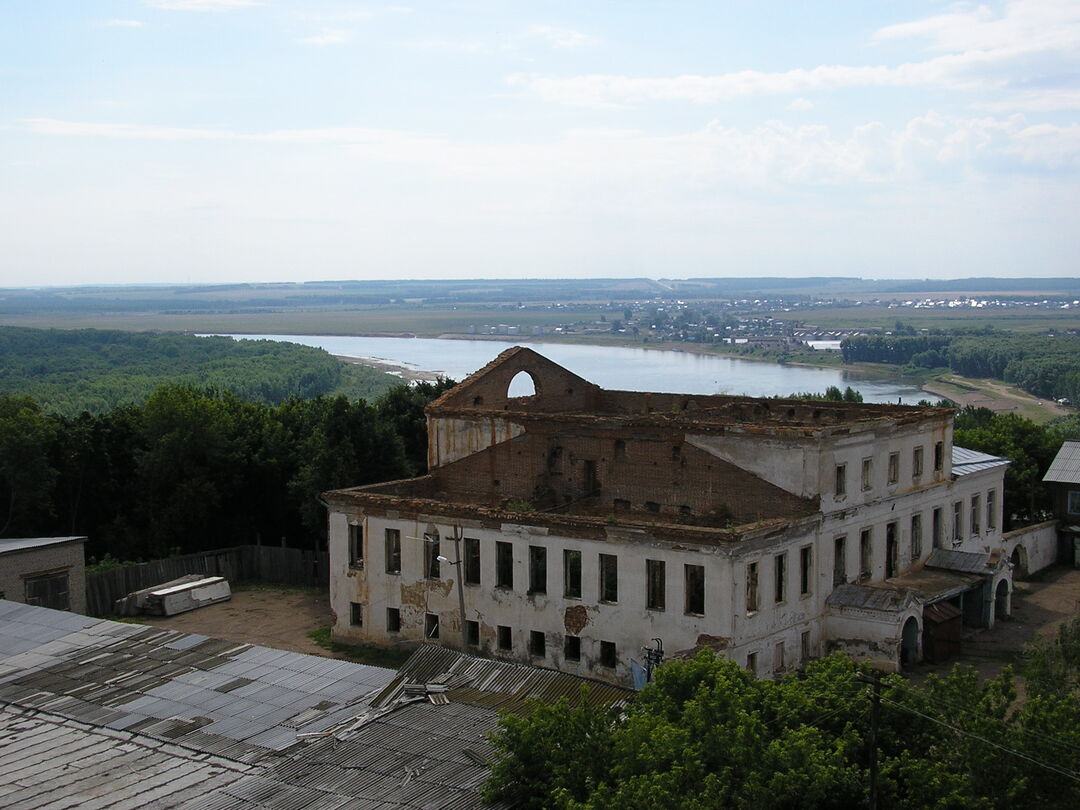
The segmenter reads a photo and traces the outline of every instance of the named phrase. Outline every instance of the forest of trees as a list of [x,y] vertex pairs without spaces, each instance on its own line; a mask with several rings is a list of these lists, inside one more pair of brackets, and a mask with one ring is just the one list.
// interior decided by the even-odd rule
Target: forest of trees
[[[494,740],[497,756],[485,788],[485,798],[524,808],[671,810],[675,808],[852,808],[869,806],[871,749],[878,750],[878,807],[904,810],[1037,807],[1066,810],[1080,806],[1080,700],[1053,680],[1029,676],[1024,700],[1018,700],[1010,669],[995,679],[980,681],[973,668],[955,667],[947,677],[930,676],[921,688],[894,674],[883,678],[876,746],[872,730],[874,713],[869,670],[838,654],[809,663],[804,670],[775,680],[761,680],[706,650],[693,659],[666,662],[626,708],[614,712],[564,698],[552,706],[534,702],[523,717],[504,715]],[[1061,662],[1060,643],[1035,650],[1028,668],[1054,666]],[[1077,626],[1074,621],[1068,632],[1075,680]]]
[[342,396],[288,399],[278,406],[247,400],[229,392],[178,385],[161,386],[142,404],[128,405],[97,414],[64,415],[49,412],[28,396],[0,396],[0,537],[89,535],[87,554],[135,561],[259,541],[308,547],[325,542],[325,511],[315,499],[324,490],[401,478],[424,472],[426,465],[425,404],[454,383],[444,379],[437,383],[401,384],[371,403]]
[[1036,396],[1048,399],[1065,399],[1080,403],[1080,337],[1067,335],[1051,336],[1027,335],[992,331],[986,334],[860,336],[846,339],[840,344],[844,362],[875,362],[931,369],[945,367],[960,375],[976,378],[993,378],[1012,383]]
[[210,386],[256,402],[278,405],[293,397],[307,398],[341,392],[350,397],[375,398],[397,384],[393,377],[367,367],[344,364],[322,349],[282,342],[106,330],[47,330],[0,326],[0,394],[32,396],[44,409],[74,417],[84,411],[99,415],[126,404],[143,403],[162,384]]

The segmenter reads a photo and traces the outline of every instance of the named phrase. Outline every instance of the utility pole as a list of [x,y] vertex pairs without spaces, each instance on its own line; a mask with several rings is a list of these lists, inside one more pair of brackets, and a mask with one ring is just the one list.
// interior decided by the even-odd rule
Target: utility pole
[[859,680],[869,683],[873,686],[871,697],[871,718],[869,763],[870,777],[869,810],[878,810],[879,802],[878,745],[880,718],[881,692],[882,686],[880,674],[875,672],[869,675],[858,675]]

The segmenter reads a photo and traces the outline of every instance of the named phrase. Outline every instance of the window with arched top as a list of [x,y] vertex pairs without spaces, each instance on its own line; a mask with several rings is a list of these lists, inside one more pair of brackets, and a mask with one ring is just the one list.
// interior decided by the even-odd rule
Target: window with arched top
[[539,386],[535,378],[527,371],[522,370],[513,377],[508,387],[507,398],[521,398],[534,396],[539,393]]

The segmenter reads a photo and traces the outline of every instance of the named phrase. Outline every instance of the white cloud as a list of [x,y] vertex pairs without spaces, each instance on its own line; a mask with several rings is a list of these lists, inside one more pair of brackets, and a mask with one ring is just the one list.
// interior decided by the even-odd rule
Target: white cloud
[[351,39],[351,32],[343,29],[332,29],[328,28],[320,31],[319,33],[302,38],[298,40],[301,44],[317,46],[321,46],[343,44],[347,42]]
[[803,97],[799,97],[790,102],[787,106],[787,109],[794,111],[806,111],[814,108],[814,103],[810,100]]
[[145,24],[142,22],[137,20],[127,19],[112,19],[103,23],[104,26],[109,27],[142,28]]
[[152,7],[168,10],[203,12],[214,12],[227,11],[245,7],[261,5],[257,0],[142,0],[145,5]]
[[556,49],[571,49],[589,45],[594,42],[594,38],[582,32],[545,25],[531,25],[518,38],[522,40],[539,40]]

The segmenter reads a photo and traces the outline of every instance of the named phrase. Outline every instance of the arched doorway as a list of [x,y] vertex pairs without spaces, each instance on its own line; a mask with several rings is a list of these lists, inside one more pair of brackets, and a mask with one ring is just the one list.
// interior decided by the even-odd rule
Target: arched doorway
[[1010,559],[1013,569],[1013,576],[1014,580],[1027,578],[1027,558],[1026,551],[1022,546],[1017,545],[1012,553]]
[[1009,617],[1011,610],[1009,586],[1007,580],[1003,579],[997,584],[994,602],[995,622]]
[[918,620],[913,616],[907,619],[903,626],[901,640],[901,667],[909,666],[915,663],[918,657],[918,647],[919,629]]

